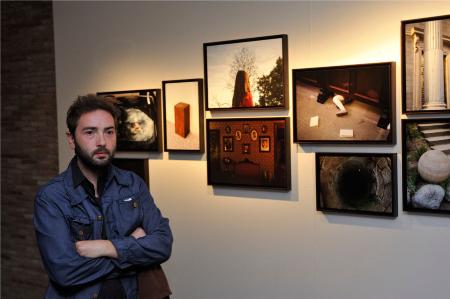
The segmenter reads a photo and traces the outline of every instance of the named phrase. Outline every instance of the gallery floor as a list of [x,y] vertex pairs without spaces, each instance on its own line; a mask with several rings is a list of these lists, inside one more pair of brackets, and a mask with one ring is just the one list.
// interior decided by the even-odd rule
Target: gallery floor
[[[330,98],[323,104],[317,102],[317,96],[319,93],[319,89],[315,87],[303,84],[298,84],[296,90],[297,96],[297,100],[300,100],[296,108],[297,116],[299,120],[297,128],[297,131],[302,140],[317,140],[317,135],[322,140],[386,140],[390,131],[378,127],[377,123],[380,117],[379,110],[367,104],[357,101],[344,105],[349,114],[338,117],[336,114],[339,110]],[[353,129],[353,137],[340,137],[340,129]],[[310,127],[310,118],[318,115],[319,119],[319,126]]]

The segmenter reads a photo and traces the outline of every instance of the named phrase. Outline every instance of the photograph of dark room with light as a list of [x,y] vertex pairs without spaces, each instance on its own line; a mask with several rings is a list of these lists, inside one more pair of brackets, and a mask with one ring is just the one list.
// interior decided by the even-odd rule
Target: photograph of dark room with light
[[207,120],[208,162],[208,185],[227,185],[282,189],[290,190],[290,161],[288,121],[286,118],[262,118],[260,119],[233,119]]
[[392,120],[391,72],[392,63],[378,63],[373,64],[303,69],[293,70],[293,79],[295,83],[294,92],[295,142],[303,143],[351,142],[356,141],[364,143],[393,143],[392,133],[393,129]]

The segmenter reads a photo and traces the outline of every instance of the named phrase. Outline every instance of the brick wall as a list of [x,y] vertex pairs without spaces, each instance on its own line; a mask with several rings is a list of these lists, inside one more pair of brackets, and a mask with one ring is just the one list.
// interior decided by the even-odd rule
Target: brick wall
[[39,186],[58,173],[57,122],[52,7],[52,2],[1,1],[1,151],[1,242],[2,256],[1,273],[2,298],[14,299],[19,298],[42,298],[47,284],[47,277],[44,271],[36,244],[32,221],[34,196]]

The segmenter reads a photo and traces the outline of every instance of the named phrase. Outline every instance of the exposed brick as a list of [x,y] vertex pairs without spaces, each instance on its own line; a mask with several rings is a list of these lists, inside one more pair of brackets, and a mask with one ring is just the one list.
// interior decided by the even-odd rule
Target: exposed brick
[[1,288],[1,297],[11,299],[42,298],[47,284],[47,276],[43,268],[39,252],[36,245],[35,235],[32,223],[34,196],[40,185],[46,182],[58,173],[56,98],[52,3],[48,1],[1,1],[1,114],[1,132],[2,136],[1,151],[1,226],[2,241]]

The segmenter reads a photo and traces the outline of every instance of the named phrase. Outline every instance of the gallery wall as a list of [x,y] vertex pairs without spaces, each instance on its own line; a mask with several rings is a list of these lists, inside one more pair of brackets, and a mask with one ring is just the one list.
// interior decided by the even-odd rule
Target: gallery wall
[[[119,153],[119,157],[143,157],[149,159],[149,187],[159,207],[170,220],[175,239],[172,257],[164,266],[173,291],[173,298],[191,299],[212,298],[218,299],[329,298],[448,298],[450,270],[450,219],[446,216],[406,213],[402,211],[401,192],[401,168],[400,115],[401,107],[400,20],[450,14],[450,2],[175,2],[55,2],[54,7],[56,70],[58,107],[59,167],[65,169],[72,154],[65,142],[65,112],[76,95],[105,91],[163,88],[161,81],[203,77],[202,43],[276,34],[287,34],[289,41],[289,69],[391,61],[396,62],[396,100],[397,142],[395,146],[299,146],[291,142],[292,191],[281,192],[207,186],[206,154],[152,153]],[[399,213],[397,218],[327,214],[316,211],[314,152],[358,152],[397,153]],[[291,72],[289,72],[290,111],[245,111],[207,113],[205,118],[290,116],[292,129],[292,103]]]

